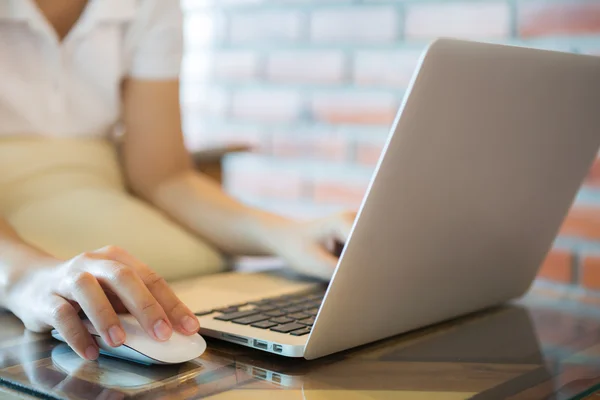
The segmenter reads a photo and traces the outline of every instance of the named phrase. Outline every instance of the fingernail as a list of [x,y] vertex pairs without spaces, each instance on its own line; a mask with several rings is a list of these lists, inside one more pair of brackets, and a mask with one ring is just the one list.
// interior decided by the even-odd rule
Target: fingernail
[[99,351],[98,348],[92,345],[90,345],[85,351],[85,355],[88,360],[92,361],[97,359],[99,355]]
[[108,331],[111,340],[113,344],[117,346],[123,344],[123,343],[125,339],[125,333],[121,327],[117,325],[113,325],[115,326],[110,327]]
[[157,338],[164,341],[168,340],[171,336],[172,332],[171,328],[168,325],[164,320],[159,320],[154,326],[154,332]]
[[199,324],[197,319],[189,316],[185,316],[181,319],[181,323],[184,329],[188,332],[192,333],[196,333],[197,332],[199,328]]

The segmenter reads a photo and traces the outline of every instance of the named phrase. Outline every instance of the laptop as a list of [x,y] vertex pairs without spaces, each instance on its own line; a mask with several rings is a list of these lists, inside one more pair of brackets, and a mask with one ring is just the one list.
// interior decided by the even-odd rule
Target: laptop
[[174,284],[175,291],[198,314],[202,335],[284,356],[314,359],[452,319],[516,299],[528,291],[598,151],[600,143],[600,57],[452,39],[439,39],[430,44],[424,53],[400,107],[332,279],[325,283],[275,271],[221,273]]

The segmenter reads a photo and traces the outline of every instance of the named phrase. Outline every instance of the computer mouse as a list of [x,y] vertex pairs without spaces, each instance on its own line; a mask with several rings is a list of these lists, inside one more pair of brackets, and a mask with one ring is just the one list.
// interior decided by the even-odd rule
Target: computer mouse
[[[154,364],[177,364],[186,362],[196,358],[203,354],[206,349],[206,341],[198,334],[187,336],[174,331],[170,340],[163,342],[156,341],[147,334],[132,315],[118,315],[127,338],[122,346],[112,347],[103,340],[89,320],[83,320],[84,324],[99,346],[100,354],[149,365]],[[57,330],[53,330],[52,335],[55,339],[66,342]]]

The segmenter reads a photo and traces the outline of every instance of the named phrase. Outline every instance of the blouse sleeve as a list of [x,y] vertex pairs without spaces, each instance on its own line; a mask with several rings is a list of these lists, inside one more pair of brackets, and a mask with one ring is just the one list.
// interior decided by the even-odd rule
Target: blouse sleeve
[[137,13],[132,25],[129,30],[129,61],[126,73],[129,77],[145,79],[177,79],[180,73],[183,50],[183,16],[179,0],[139,0]]

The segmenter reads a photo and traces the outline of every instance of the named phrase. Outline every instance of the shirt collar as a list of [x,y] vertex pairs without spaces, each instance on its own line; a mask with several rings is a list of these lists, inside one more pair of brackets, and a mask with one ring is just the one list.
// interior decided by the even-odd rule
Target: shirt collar
[[[89,10],[86,9],[82,17],[89,13],[92,20],[97,21],[126,21],[132,19],[135,14],[137,6],[137,0],[89,0],[91,4],[88,4]],[[5,19],[19,21],[31,20],[35,17],[33,13],[35,5],[31,0],[0,0],[0,20]]]

